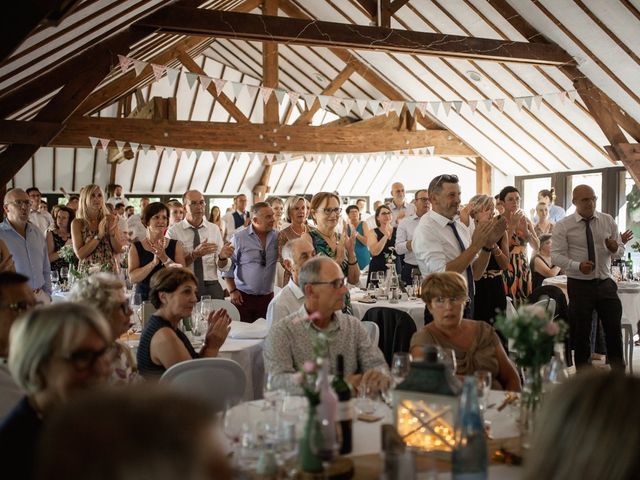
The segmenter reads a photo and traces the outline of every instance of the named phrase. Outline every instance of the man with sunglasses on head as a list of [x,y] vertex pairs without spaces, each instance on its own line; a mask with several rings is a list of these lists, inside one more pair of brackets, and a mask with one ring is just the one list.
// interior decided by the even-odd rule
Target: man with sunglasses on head
[[6,192],[4,203],[5,219],[0,225],[0,238],[7,246],[12,256],[15,266],[15,271],[28,277],[30,286],[34,292],[38,300],[49,303],[51,292],[50,265],[48,255],[48,248],[45,236],[40,229],[29,221],[30,198],[24,190],[16,188]]
[[415,202],[415,213],[408,216],[397,227],[395,248],[397,254],[403,256],[401,273],[401,277],[407,286],[413,283],[412,270],[418,267],[412,244],[415,230],[422,216],[429,211],[431,205],[429,201],[428,191],[424,188],[415,192],[414,196]]
[[7,361],[9,350],[9,336],[11,327],[16,319],[36,305],[36,299],[27,277],[21,274],[13,272],[0,272],[0,421],[10,412],[25,394],[12,377],[9,371]]
[[[476,226],[472,234],[460,220],[458,214],[461,192],[457,175],[442,174],[436,177],[429,183],[428,192],[432,209],[421,218],[415,230],[412,244],[417,263],[423,276],[433,272],[452,271],[460,273],[466,278],[470,302],[465,309],[464,318],[473,319],[474,279],[479,279],[486,269],[492,250],[505,231],[506,221],[502,218],[496,218]],[[425,308],[425,325],[433,319]]]
[[268,306],[273,298],[273,289],[278,259],[278,248],[277,243],[278,231],[274,230],[275,220],[273,209],[265,202],[258,202],[251,207],[251,224],[246,228],[236,232],[231,239],[233,250],[230,269],[223,273],[230,296],[230,301],[238,307],[242,321],[252,323],[259,318],[265,318]]
[[299,286],[304,295],[304,303],[299,310],[273,324],[265,342],[264,356],[265,370],[274,375],[276,384],[283,387],[293,387],[296,383],[296,373],[302,370],[305,362],[315,360],[317,356],[318,334],[323,333],[326,337],[326,353],[331,363],[331,373],[336,374],[336,361],[338,354],[344,357],[344,373],[349,383],[355,388],[366,386],[367,390],[375,392],[387,389],[390,383],[389,371],[383,355],[378,346],[373,344],[361,321],[355,317],[342,312],[347,285],[342,270],[335,261],[327,257],[319,256],[307,261],[301,269],[298,278]]

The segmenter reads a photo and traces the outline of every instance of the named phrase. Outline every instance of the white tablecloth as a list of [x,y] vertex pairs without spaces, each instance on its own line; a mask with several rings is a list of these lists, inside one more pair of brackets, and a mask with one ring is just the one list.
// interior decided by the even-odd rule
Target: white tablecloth
[[[369,309],[376,307],[385,307],[400,310],[409,313],[415,323],[418,330],[424,326],[424,313],[425,305],[422,299],[401,301],[397,303],[393,304],[386,300],[376,300],[376,303],[362,303],[356,300],[352,297],[352,305],[354,316],[362,320]],[[358,298],[357,294],[354,298]]]
[[237,339],[227,338],[219,352],[219,357],[226,358],[236,361],[241,366],[246,375],[247,384],[246,382],[244,400],[252,400],[262,398],[263,392],[264,373],[263,352],[264,339]]
[[[632,327],[634,335],[638,333],[637,324],[640,319],[640,282],[618,282],[618,295],[621,301],[622,307],[622,323],[630,323]],[[567,289],[567,278],[565,275],[547,278],[543,281],[543,285],[553,285],[562,289],[568,300]]]

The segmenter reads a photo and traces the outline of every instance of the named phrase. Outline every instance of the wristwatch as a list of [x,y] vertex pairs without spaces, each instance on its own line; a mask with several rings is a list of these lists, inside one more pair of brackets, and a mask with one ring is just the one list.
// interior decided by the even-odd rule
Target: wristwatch
[[101,237],[99,235],[95,235],[93,238],[94,240],[101,241]]

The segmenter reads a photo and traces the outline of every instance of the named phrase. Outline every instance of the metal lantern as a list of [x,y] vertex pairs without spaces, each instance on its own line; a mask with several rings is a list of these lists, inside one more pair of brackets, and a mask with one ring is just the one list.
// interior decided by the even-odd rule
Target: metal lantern
[[400,436],[408,447],[430,454],[447,458],[451,455],[455,445],[455,427],[458,411],[460,386],[456,378],[446,370],[445,365],[437,361],[437,351],[432,347],[426,347],[424,361],[412,363],[409,375],[393,392],[394,424]]

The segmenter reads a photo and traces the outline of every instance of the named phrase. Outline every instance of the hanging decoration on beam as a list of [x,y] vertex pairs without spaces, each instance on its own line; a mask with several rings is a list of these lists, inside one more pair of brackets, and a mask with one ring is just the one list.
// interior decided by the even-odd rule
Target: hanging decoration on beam
[[[301,159],[305,162],[329,162],[333,163],[342,162],[359,162],[381,156],[394,158],[413,157],[434,157],[436,153],[434,145],[424,147],[382,152],[350,153],[312,153],[296,154],[291,152],[281,153],[245,152],[251,159],[260,161],[265,158],[270,165],[284,163]],[[183,152],[189,160],[194,152],[198,161],[204,151],[197,149],[192,150],[169,146],[141,144],[134,142],[104,138],[88,137],[93,151],[99,146],[106,152],[108,148],[117,148],[121,153],[127,144],[135,155],[140,148],[145,155],[152,151],[156,152],[158,159],[164,154],[167,159],[175,152],[177,159],[181,159]],[[211,155],[215,158],[221,157],[225,159],[237,152],[211,151]]]
[[434,100],[422,101],[411,100],[401,101],[380,100],[347,98],[329,95],[314,94],[254,85],[202,75],[198,75],[178,69],[141,61],[118,54],[120,68],[124,74],[133,67],[139,76],[148,64],[151,68],[156,82],[166,75],[172,85],[179,74],[184,75],[190,89],[194,87],[196,80],[200,82],[201,87],[204,91],[213,81],[218,95],[227,87],[228,96],[235,99],[243,89],[254,95],[260,95],[265,105],[273,93],[280,105],[286,97],[293,104],[302,98],[309,109],[316,99],[323,110],[330,106],[334,111],[347,114],[354,110],[362,117],[367,106],[374,116],[380,112],[387,115],[392,109],[399,114],[405,107],[412,115],[417,108],[424,115],[429,109],[436,116],[440,110],[447,116],[453,111],[462,114],[466,108],[473,116],[481,105],[489,113],[493,108],[502,113],[507,105],[514,105],[519,112],[525,107],[530,110],[534,107],[540,110],[543,100],[556,105],[561,105],[567,102],[575,102],[578,97],[576,90],[561,90],[544,94],[514,97],[496,98],[485,98],[466,100],[458,99],[447,101]]

